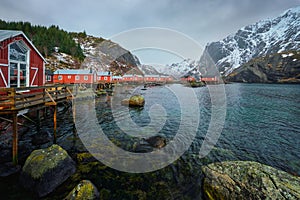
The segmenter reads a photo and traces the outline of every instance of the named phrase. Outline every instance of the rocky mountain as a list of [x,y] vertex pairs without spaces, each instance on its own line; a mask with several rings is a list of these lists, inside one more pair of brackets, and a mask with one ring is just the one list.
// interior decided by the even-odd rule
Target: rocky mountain
[[[276,18],[261,21],[254,24],[243,27],[234,34],[231,35],[220,41],[211,43],[206,46],[205,51],[216,64],[222,74],[227,75],[231,73],[235,69],[254,58],[282,52],[289,50],[296,50],[300,48],[300,6],[288,10]],[[200,59],[200,63],[201,61],[203,58]]]
[[122,75],[130,70],[131,73],[140,74],[142,73],[138,67],[140,63],[137,57],[131,54],[131,52],[123,48],[119,45],[109,40],[92,36],[83,36],[78,34],[74,34],[74,39],[80,46],[83,51],[85,58],[83,62],[79,62],[71,56],[64,53],[59,52],[59,49],[47,58],[48,64],[45,66],[53,71],[56,69],[70,69],[87,68],[91,68],[100,71],[111,71],[115,75]]
[[237,82],[260,83],[300,83],[300,51],[286,51],[288,52],[277,53],[268,55],[263,57],[255,58],[244,64],[240,67],[236,69],[226,77],[226,80],[230,82]]
[[157,67],[156,68],[159,72],[163,74],[167,74],[172,76],[178,79],[181,77],[188,75],[192,75],[199,76],[199,62],[194,60],[188,59],[184,59],[183,61],[178,63],[174,63],[170,65],[163,66]]
[[163,75],[165,74],[161,73],[159,71],[158,72],[156,68],[150,65],[146,65],[142,64],[138,66],[141,71],[142,71],[144,75]]

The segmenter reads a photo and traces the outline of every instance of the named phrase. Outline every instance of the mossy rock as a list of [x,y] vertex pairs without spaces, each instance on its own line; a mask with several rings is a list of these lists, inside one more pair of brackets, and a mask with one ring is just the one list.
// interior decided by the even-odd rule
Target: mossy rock
[[132,107],[143,107],[145,103],[145,100],[143,96],[141,95],[134,95],[130,97],[129,102],[129,106]]
[[55,144],[45,149],[34,150],[26,160],[21,172],[20,181],[23,187],[35,193],[39,197],[45,196],[53,191],[57,187],[61,184],[76,171],[75,163],[64,149],[59,146]]
[[203,167],[202,168],[205,178],[204,177],[203,187],[204,193],[207,199],[279,199],[300,199],[300,177],[294,176],[283,171],[256,162],[248,161],[226,161],[228,162],[213,163]]
[[91,181],[87,180],[82,180],[67,196],[65,199],[66,200],[92,200],[97,199],[99,198],[99,194],[98,190]]

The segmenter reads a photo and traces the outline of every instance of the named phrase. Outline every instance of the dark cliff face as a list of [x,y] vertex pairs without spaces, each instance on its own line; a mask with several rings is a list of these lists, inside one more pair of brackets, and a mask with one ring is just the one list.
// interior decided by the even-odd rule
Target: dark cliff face
[[89,36],[84,38],[78,38],[78,41],[83,48],[86,57],[82,65],[85,68],[91,68],[95,69],[99,71],[111,71],[115,75],[124,75],[125,73],[136,74],[142,74],[138,67],[140,63],[137,57],[136,57],[129,51],[125,49],[118,44],[106,39],[93,37],[94,36]]
[[300,83],[300,51],[290,51],[283,53],[278,53],[267,56],[254,59],[242,65],[242,66],[235,70],[226,77],[226,80],[230,82],[235,82],[258,83]]

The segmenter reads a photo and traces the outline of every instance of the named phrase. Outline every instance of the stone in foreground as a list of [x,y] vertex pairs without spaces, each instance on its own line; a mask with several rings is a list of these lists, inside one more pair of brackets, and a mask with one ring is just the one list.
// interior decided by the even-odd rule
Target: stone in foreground
[[99,199],[99,193],[97,189],[91,181],[87,180],[82,180],[68,195],[65,199],[66,200],[90,200]]
[[39,197],[45,196],[53,191],[57,187],[61,184],[76,171],[75,163],[67,153],[64,149],[57,145],[53,145],[45,149],[34,150],[27,159],[24,166],[23,166],[20,178],[20,182],[23,186],[25,188],[33,192]]
[[205,177],[204,179],[203,186],[204,194],[207,199],[239,199],[243,200],[254,199],[300,199],[300,178],[268,166],[256,162],[246,161],[229,161],[227,162],[213,163],[203,167],[202,168]]

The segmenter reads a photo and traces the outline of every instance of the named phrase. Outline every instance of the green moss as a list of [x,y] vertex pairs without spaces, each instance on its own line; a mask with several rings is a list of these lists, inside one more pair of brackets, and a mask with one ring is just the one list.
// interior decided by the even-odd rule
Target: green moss
[[66,198],[66,199],[75,200],[92,200],[97,198],[97,194],[96,196],[97,192],[98,194],[97,190],[93,184],[88,180],[82,180],[69,194]]
[[99,199],[101,200],[105,200],[110,199],[110,191],[104,188],[105,189],[101,189],[100,192]]
[[210,184],[208,182],[205,178],[204,180],[203,187],[204,194],[206,198],[206,199],[211,200],[225,200],[224,196]]
[[44,149],[34,150],[27,159],[23,168],[23,172],[27,173],[28,174],[35,179],[37,179],[41,178],[44,173],[56,167],[59,163],[60,162],[68,157],[68,155],[66,151],[59,146],[57,145],[53,145],[46,149]]

